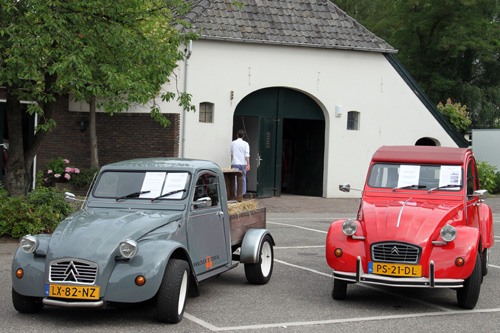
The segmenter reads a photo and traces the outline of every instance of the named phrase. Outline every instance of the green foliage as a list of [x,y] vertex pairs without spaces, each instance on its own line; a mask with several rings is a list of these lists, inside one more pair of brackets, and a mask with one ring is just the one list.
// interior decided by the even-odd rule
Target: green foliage
[[26,196],[22,196],[16,197],[8,195],[3,186],[0,186],[0,235],[8,235],[15,238],[19,238],[27,234],[52,233],[61,221],[73,212],[72,206],[64,201],[64,195],[55,191],[53,188],[39,186]]
[[494,166],[485,161],[479,161],[477,165],[478,172],[481,189],[486,189],[491,194],[498,193],[499,184],[499,175],[498,177],[496,166]]
[[82,168],[84,169],[80,169],[80,173],[72,175],[70,182],[72,184],[76,187],[85,188],[89,188],[91,184],[94,179],[94,177],[99,170],[95,168],[88,168],[90,169]]
[[335,0],[333,2],[399,51],[397,57],[431,99],[436,103],[449,97],[468,106],[469,115],[473,128],[486,128],[499,125],[500,113],[500,2],[496,0],[423,0],[414,1],[404,0]]
[[[189,41],[197,38],[196,34],[180,33],[178,29],[189,24],[182,19],[192,5],[192,1],[176,0],[127,0],[123,1],[107,0],[83,0],[61,1],[29,0],[0,0],[0,86],[4,88],[8,105],[15,105],[22,100],[33,101],[28,106],[28,114],[38,114],[39,121],[34,140],[26,147],[12,145],[11,156],[25,156],[31,160],[36,154],[44,132],[56,127],[53,113],[57,112],[55,106],[63,96],[71,95],[76,101],[91,101],[95,96],[99,97],[98,107],[111,114],[127,110],[133,105],[147,105],[151,107],[152,117],[164,126],[169,126],[169,121],[159,111],[156,100],[174,101],[176,95],[179,106],[191,111],[190,95],[178,92],[175,84],[170,85],[172,92],[163,90],[164,84],[177,79],[174,72],[178,64],[185,56],[184,47]],[[7,117],[11,142],[21,142],[23,137],[28,135],[14,117]],[[25,193],[29,179],[20,182],[6,181],[9,193]],[[29,164],[20,162],[16,167],[8,167],[5,179],[15,179],[14,172],[28,174]]]
[[449,98],[444,106],[440,101],[437,106],[438,109],[451,123],[460,133],[465,134],[466,130],[470,127],[471,121],[467,114],[466,105],[461,106],[461,103],[452,103],[451,99]]

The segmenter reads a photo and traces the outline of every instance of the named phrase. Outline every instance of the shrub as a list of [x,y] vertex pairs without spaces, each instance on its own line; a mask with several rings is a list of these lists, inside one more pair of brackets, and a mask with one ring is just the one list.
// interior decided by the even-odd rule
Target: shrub
[[73,176],[77,175],[81,172],[78,168],[74,168],[69,166],[70,160],[64,159],[60,158],[52,158],[46,165],[46,169],[47,169],[46,173],[47,177],[46,181],[47,183],[56,182],[67,182],[71,180]]
[[87,188],[91,185],[93,179],[95,174],[98,173],[99,170],[95,168],[90,168],[92,169],[80,169],[80,172],[77,174],[75,174],[71,177],[70,182],[72,184],[76,187]]
[[485,161],[479,161],[477,165],[478,172],[481,189],[486,189],[490,194],[498,193],[498,186],[499,188],[496,166],[492,165]]
[[56,192],[54,188],[50,188],[39,186],[26,196],[22,196],[16,197],[8,195],[4,188],[0,185],[0,235],[8,235],[15,238],[19,238],[27,234],[52,233],[61,221],[72,213],[73,209],[71,205],[64,201],[64,194]]

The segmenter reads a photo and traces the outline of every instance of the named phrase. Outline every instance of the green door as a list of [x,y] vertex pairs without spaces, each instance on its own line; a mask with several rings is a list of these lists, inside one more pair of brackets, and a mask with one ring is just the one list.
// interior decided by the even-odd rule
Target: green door
[[258,183],[257,192],[258,197],[271,197],[275,195],[276,185],[275,176],[276,164],[276,137],[277,123],[275,118],[263,117],[259,117],[259,144],[257,172],[257,179]]

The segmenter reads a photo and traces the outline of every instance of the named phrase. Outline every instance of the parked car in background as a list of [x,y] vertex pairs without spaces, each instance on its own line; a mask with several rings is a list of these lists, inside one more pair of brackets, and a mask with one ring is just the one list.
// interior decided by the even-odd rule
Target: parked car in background
[[127,161],[111,164],[102,168],[82,210],[62,221],[53,234],[27,235],[21,241],[12,263],[12,301],[16,310],[29,313],[41,310],[44,305],[67,307],[100,307],[116,303],[135,303],[151,300],[155,301],[158,320],[175,324],[182,319],[187,295],[198,296],[199,283],[236,267],[243,262],[247,281],[252,284],[265,284],[270,280],[273,269],[273,238],[265,226],[265,210],[253,214],[254,219],[263,212],[263,218],[254,223],[242,221],[243,217],[229,215],[224,174],[214,162],[196,160],[151,158]]
[[[488,252],[495,242],[491,209],[482,201],[487,195],[487,190],[481,190],[475,159],[470,149],[460,148],[417,146],[385,146],[378,149],[373,156],[368,173],[356,219],[335,220],[331,225],[327,236],[326,251],[327,262],[333,270],[333,299],[340,300],[346,298],[348,283],[361,283],[398,287],[433,288],[456,288],[458,306],[467,309],[475,308],[478,299],[483,278],[488,272]],[[339,187],[343,191],[350,191],[350,184],[344,184]]]

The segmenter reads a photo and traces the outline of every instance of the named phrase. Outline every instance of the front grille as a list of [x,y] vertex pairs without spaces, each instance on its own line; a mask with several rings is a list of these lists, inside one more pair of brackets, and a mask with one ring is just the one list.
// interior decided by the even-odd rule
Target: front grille
[[420,258],[421,252],[421,247],[416,245],[400,242],[382,242],[378,243],[371,244],[371,255],[373,261],[382,262],[398,263],[411,264],[418,264]]
[[73,259],[64,259],[51,262],[50,267],[49,278],[50,282],[70,282],[84,284],[94,284],[96,280],[98,268],[98,265],[94,263],[86,261]]

